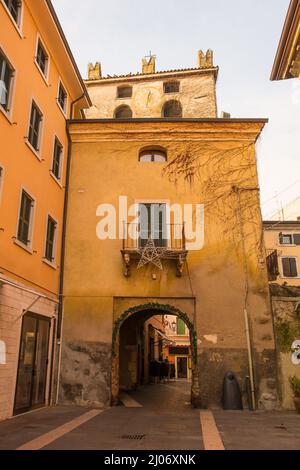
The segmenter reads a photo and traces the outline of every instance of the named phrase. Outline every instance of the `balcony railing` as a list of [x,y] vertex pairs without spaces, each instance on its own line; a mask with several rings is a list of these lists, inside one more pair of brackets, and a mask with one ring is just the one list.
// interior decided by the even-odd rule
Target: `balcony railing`
[[278,255],[278,251],[276,250],[268,250],[267,253],[267,257],[266,262],[267,260],[267,265],[268,275],[269,281],[276,281],[280,273],[279,270]]
[[167,224],[162,228],[157,228],[153,227],[149,230],[144,228],[138,223],[124,223],[123,230],[123,250],[141,251],[146,246],[149,239],[152,239],[156,248],[163,248],[166,252],[179,251],[186,251],[186,247],[185,228],[184,224]]
[[137,223],[124,223],[123,230],[123,244],[121,252],[122,254],[125,266],[124,276],[128,277],[130,276],[132,260],[140,258],[147,247],[151,243],[157,250],[157,254],[161,260],[175,260],[176,264],[176,276],[181,277],[182,275],[184,263],[188,253],[186,249],[186,245],[185,228],[184,224],[167,224],[157,227],[145,228],[145,225]]

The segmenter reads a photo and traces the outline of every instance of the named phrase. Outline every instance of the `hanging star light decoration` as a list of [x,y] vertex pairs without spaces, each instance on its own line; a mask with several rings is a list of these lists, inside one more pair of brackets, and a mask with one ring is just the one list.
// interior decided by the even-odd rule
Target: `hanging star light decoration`
[[167,249],[165,248],[157,248],[152,238],[150,237],[147,241],[147,242],[144,248],[139,250],[141,257],[139,261],[138,268],[139,269],[148,264],[152,264],[158,268],[158,269],[163,270],[161,259]]

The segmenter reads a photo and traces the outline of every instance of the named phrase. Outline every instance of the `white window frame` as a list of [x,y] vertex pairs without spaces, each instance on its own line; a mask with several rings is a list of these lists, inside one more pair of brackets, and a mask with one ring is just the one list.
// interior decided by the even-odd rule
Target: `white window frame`
[[138,199],[134,201],[135,207],[135,213],[134,217],[136,221],[137,220],[139,216],[139,205],[146,204],[153,204],[166,205],[166,215],[167,235],[167,242],[166,249],[170,248],[171,240],[170,226],[171,222],[171,204],[170,200],[158,199],[159,200],[149,199]]
[[[280,257],[281,261],[281,267],[280,265],[281,271],[281,277],[284,279],[291,279],[289,280],[296,279],[300,279],[299,265],[298,258],[297,256],[291,255],[285,255]],[[289,259],[292,258],[296,260],[297,276],[293,277],[285,276],[284,273],[283,264],[282,260],[285,259]]]
[[[61,78],[59,78],[58,83],[57,94],[56,101],[59,108],[65,118],[67,119],[68,115],[69,97],[69,95],[67,89],[64,84],[64,83]],[[62,86],[66,94],[65,109],[62,108],[59,102],[59,95],[60,85]]]
[[[40,161],[42,161],[42,146],[43,142],[44,124],[44,120],[45,118],[40,106],[38,102],[35,97],[31,97],[29,109],[29,113],[27,131],[27,135],[25,138],[25,142],[26,144],[38,159]],[[29,140],[30,123],[31,115],[32,108],[33,102],[41,114],[42,118],[40,124],[38,143],[38,150],[35,149],[32,145]]]
[[[297,246],[294,242],[294,236],[295,232],[280,232],[278,235],[278,245],[281,247],[293,247]],[[293,242],[294,243],[288,244],[284,244],[280,243],[280,233],[284,236],[292,236]]]
[[13,70],[13,74],[12,75],[10,84],[10,88],[8,92],[8,112],[0,103],[0,110],[10,123],[11,124],[13,124],[12,120],[13,108],[14,100],[15,96],[15,92],[16,86],[15,88],[17,74],[16,69],[12,63],[8,58],[7,54],[6,54],[4,49],[0,43],[0,49],[1,53],[5,58]]
[[[44,240],[43,261],[43,262],[49,266],[54,269],[57,269],[57,263],[56,265],[57,257],[57,250],[58,232],[58,228],[59,226],[57,218],[55,217],[48,211],[46,214],[45,235]],[[50,218],[56,223],[56,227],[54,240],[53,247],[53,260],[52,262],[46,258],[47,237],[48,223],[49,218]]]
[[[33,237],[34,231],[35,217],[37,201],[36,199],[28,189],[24,186],[22,186],[20,191],[19,200],[19,207],[17,221],[16,230],[16,234],[14,238],[14,243],[22,248],[26,251],[31,254],[33,254]],[[18,239],[18,234],[19,224],[21,209],[22,198],[23,192],[26,192],[33,202],[33,205],[30,216],[29,229],[28,235],[29,239],[29,244],[27,245]]]
[[[50,63],[51,61],[49,52],[46,46],[39,33],[37,33],[36,44],[35,51],[34,62],[40,74],[47,86],[49,86],[49,81]],[[39,42],[40,42],[44,50],[47,55],[46,69],[45,74],[44,74],[39,65],[37,61],[37,57],[38,49]]]
[[4,185],[5,169],[3,164],[0,161],[0,204],[1,206],[2,198],[2,197]]
[[[63,184],[63,168],[65,153],[65,148],[63,144],[62,145],[62,141],[55,133],[53,138],[52,153],[52,158],[51,163],[50,174],[53,178],[56,183],[62,188]],[[55,174],[53,172],[54,152],[55,148],[55,143],[56,139],[57,139],[62,147],[62,149],[60,163],[59,178],[57,178]]]
[[24,5],[23,0],[19,0],[20,2],[20,8],[19,10],[17,22],[16,22],[4,1],[5,0],[0,0],[0,2],[3,6],[3,7],[11,21],[17,32],[22,39],[23,39],[22,29],[23,27]]

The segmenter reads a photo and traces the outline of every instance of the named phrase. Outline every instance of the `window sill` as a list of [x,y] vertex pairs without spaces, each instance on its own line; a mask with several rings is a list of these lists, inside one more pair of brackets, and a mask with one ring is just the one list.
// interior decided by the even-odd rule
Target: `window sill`
[[33,255],[33,251],[31,247],[26,245],[20,241],[16,238],[14,240],[14,244],[15,244],[30,254]]
[[11,117],[11,113],[6,111],[5,110],[2,106],[3,105],[0,105],[0,109],[1,113],[2,113],[9,123],[11,125],[15,124],[14,123]]
[[48,76],[45,76],[39,66],[35,58],[34,61],[34,62],[38,71],[45,83],[47,87],[49,87]]
[[35,156],[41,163],[42,159],[40,155],[39,151],[35,150],[33,146],[30,143],[26,137],[25,139],[25,143]]
[[61,180],[57,179],[55,175],[51,172],[53,171],[50,171],[50,175],[58,186],[61,188],[59,189],[63,189],[63,184],[62,186]]
[[285,247],[295,247],[298,245],[292,244],[279,244],[278,246],[282,248]]
[[300,278],[300,276],[292,277],[281,276],[280,275],[281,279],[286,280],[299,280]]
[[43,259],[43,263],[44,263],[51,268],[55,270],[59,269],[58,268],[55,262],[50,262],[48,259],[44,258]]
[[68,119],[67,112],[64,111],[61,107],[56,97],[56,103],[65,120],[66,120]]
[[[18,26],[18,25],[12,16],[6,5],[3,0],[0,0],[0,1],[3,6],[3,7],[12,23],[14,27],[21,39],[24,39],[20,26]],[[22,12],[21,13],[22,15]]]

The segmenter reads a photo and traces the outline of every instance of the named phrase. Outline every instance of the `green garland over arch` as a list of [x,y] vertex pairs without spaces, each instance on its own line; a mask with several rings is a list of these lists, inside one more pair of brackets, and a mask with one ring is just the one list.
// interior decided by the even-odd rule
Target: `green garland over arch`
[[116,340],[118,332],[123,322],[130,316],[137,313],[147,310],[152,310],[162,312],[170,315],[174,315],[182,319],[185,323],[189,329],[190,333],[192,353],[193,361],[195,365],[197,362],[197,334],[194,326],[187,315],[172,305],[167,304],[151,303],[132,307],[125,311],[114,323],[113,333],[112,340],[112,356],[115,357],[117,356],[116,345]]

